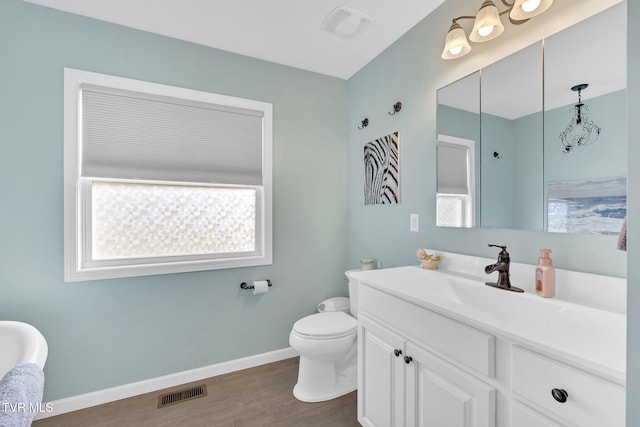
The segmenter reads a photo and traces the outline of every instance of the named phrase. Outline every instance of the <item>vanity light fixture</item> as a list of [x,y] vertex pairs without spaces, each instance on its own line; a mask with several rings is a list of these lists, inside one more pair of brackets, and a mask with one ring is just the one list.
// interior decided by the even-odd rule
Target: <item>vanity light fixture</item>
[[581,102],[581,92],[588,87],[587,83],[572,86],[571,90],[578,93],[578,103],[573,106],[571,110],[571,118],[569,124],[565,130],[560,133],[560,138],[563,148],[562,152],[569,153],[581,147],[587,146],[596,142],[602,129],[589,119],[588,114],[589,109],[587,105]]
[[482,42],[491,40],[501,35],[504,30],[504,27],[500,20],[500,16],[497,8],[492,0],[485,0],[477,14],[474,23],[472,31],[469,36],[469,39],[473,42]]
[[465,19],[474,19],[474,25],[468,39],[474,42],[482,42],[491,40],[501,35],[504,30],[500,17],[508,13],[510,22],[515,25],[519,25],[540,14],[549,8],[554,0],[511,0],[500,0],[508,8],[500,13],[492,0],[484,0],[476,16],[460,16],[453,19],[452,24],[447,34],[443,51],[441,57],[445,59],[453,59],[461,57],[468,53],[471,49],[464,30],[458,21]]
[[515,0],[510,13],[510,20],[515,21],[522,21],[527,20],[540,14],[547,10],[552,4],[554,0]]

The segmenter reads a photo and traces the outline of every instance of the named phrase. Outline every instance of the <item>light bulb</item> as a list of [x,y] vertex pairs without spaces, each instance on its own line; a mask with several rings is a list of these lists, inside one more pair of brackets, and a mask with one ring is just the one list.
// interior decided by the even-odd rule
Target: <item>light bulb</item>
[[483,37],[485,37],[492,33],[494,28],[494,25],[487,25],[489,26],[484,26],[479,28],[478,30],[478,34]]
[[455,56],[456,55],[460,54],[463,49],[463,47],[461,46],[456,46],[458,47],[451,48],[449,51],[450,54]]
[[529,13],[533,11],[538,8],[541,2],[541,0],[528,0],[524,2],[523,3],[521,7],[523,11]]

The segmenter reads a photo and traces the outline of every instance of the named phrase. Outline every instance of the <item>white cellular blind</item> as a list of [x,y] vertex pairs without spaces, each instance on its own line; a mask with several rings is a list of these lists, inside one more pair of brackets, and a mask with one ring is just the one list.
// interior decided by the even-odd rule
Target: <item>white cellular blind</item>
[[82,85],[81,90],[81,175],[87,177],[175,181],[249,185],[262,185],[263,143],[263,113],[258,111],[90,85]]
[[438,146],[437,154],[438,158],[438,172],[437,193],[460,194],[468,194],[467,150],[465,146],[454,144],[448,144],[440,142]]

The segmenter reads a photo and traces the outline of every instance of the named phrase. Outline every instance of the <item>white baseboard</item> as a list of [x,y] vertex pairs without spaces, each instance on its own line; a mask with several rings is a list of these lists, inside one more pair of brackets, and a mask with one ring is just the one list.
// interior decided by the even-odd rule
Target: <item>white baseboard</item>
[[274,362],[297,356],[296,351],[289,347],[278,350],[189,370],[124,385],[43,403],[42,407],[48,409],[39,413],[36,419],[42,419],[123,399],[146,393],[157,391],[167,388],[241,370]]

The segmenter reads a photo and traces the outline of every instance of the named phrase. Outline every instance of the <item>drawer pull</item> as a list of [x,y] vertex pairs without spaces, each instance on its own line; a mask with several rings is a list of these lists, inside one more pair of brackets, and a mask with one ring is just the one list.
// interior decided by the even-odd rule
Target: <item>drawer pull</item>
[[402,354],[402,351],[399,349],[394,349],[394,354],[397,358],[398,357]]
[[553,397],[557,402],[564,403],[567,401],[568,393],[563,389],[553,388],[555,389],[552,389],[551,393]]
[[410,356],[404,356],[404,360],[406,364],[408,364],[412,362],[413,358]]

